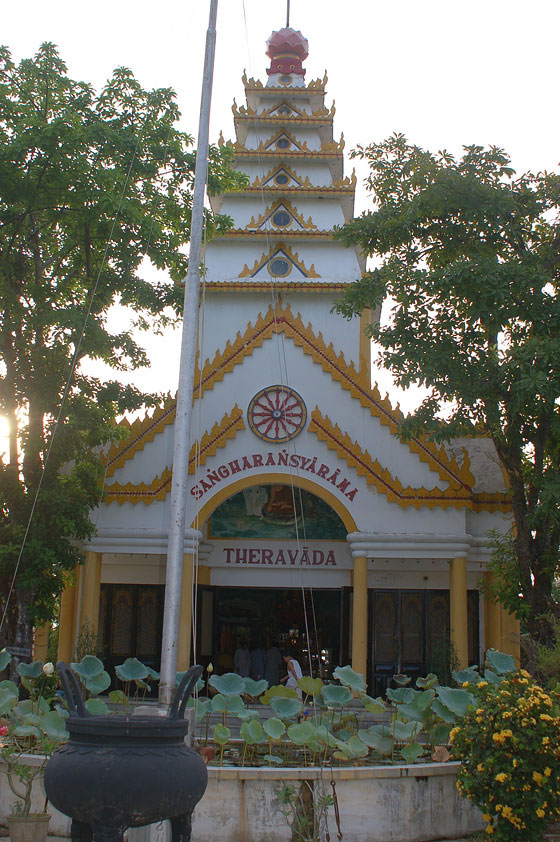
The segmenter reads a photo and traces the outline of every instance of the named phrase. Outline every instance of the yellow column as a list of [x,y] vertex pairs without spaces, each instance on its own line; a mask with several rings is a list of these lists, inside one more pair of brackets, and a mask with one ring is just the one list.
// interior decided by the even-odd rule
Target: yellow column
[[367,673],[367,637],[368,623],[367,610],[368,600],[367,577],[367,560],[366,556],[354,557],[353,572],[352,651],[352,667],[354,671],[360,674],[366,679]]
[[450,563],[449,573],[450,595],[450,637],[458,658],[459,669],[465,669],[468,664],[467,604],[466,565],[466,558],[453,558]]
[[33,660],[46,661],[47,657],[48,642],[50,627],[50,623],[46,623],[34,628],[33,645]]
[[68,663],[73,659],[74,651],[74,640],[76,617],[77,589],[77,583],[78,571],[76,571],[75,576],[67,585],[62,592],[60,599],[59,626],[58,639],[57,660],[61,660]]
[[[485,649],[493,648],[499,650],[501,645],[501,611],[500,604],[489,599],[485,598],[484,602],[485,622],[485,626],[484,645]],[[491,580],[492,574],[486,571],[483,575],[485,582]]]
[[183,559],[179,625],[177,647],[177,671],[184,671],[190,666],[191,648],[192,622],[192,598],[193,576],[193,558],[192,554],[184,554]]
[[83,580],[80,617],[79,621],[80,625],[80,631],[87,625],[89,635],[97,636],[99,612],[101,571],[102,561],[102,554],[94,552],[87,552],[82,572]]
[[198,571],[197,581],[198,585],[202,585],[209,586],[210,584],[210,568],[205,566],[199,566]]

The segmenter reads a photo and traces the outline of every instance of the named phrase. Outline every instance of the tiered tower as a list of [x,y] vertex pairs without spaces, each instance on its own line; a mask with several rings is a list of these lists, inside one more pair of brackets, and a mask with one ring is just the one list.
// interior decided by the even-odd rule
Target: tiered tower
[[[248,182],[244,191],[211,198],[213,211],[228,214],[233,220],[233,228],[224,236],[210,244],[205,259],[207,270],[206,290],[219,293],[219,301],[208,295],[208,321],[218,318],[227,298],[230,331],[241,329],[253,314],[262,311],[263,303],[287,302],[328,336],[343,354],[347,362],[359,363],[359,320],[348,323],[329,315],[334,299],[347,284],[356,281],[364,266],[359,254],[332,239],[332,229],[353,217],[356,176],[343,177],[344,140],[334,141],[333,134],[334,105],[325,107],[325,88],[327,77],[306,83],[302,63],[308,55],[308,42],[299,32],[286,28],[272,34],[267,43],[267,54],[270,59],[267,84],[243,76],[247,104],[233,107],[236,140],[232,143],[220,139],[220,143],[232,149],[235,166],[247,175]],[[242,309],[243,320],[233,319],[230,295]],[[362,366],[369,363],[368,343],[362,339]],[[212,344],[205,343],[204,350],[210,355]],[[224,335],[220,325],[219,338]]]

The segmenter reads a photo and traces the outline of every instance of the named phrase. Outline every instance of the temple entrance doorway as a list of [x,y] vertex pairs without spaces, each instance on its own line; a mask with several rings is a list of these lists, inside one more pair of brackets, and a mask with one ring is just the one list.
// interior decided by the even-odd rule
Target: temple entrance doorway
[[235,649],[245,641],[249,649],[266,649],[275,645],[280,649],[291,649],[307,675],[310,671],[324,680],[331,678],[333,669],[341,663],[341,657],[347,644],[347,636],[341,628],[344,611],[344,595],[342,589],[258,588],[210,587],[199,587],[198,604],[198,658],[205,666],[211,661],[218,675],[233,671]]

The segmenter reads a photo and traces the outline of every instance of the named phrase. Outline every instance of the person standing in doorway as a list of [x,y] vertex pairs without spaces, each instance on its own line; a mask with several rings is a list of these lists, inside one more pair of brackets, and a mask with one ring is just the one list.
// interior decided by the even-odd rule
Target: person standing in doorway
[[235,652],[234,657],[234,671],[242,677],[249,677],[250,673],[250,655],[247,643],[245,640],[241,640],[238,647]]
[[298,687],[297,682],[302,676],[302,672],[300,664],[293,656],[289,650],[284,650],[281,654],[286,665],[287,675],[282,678],[281,682],[286,684],[286,687],[294,689],[301,700],[302,697],[302,690]]
[[278,647],[273,642],[267,649],[264,656],[264,678],[267,680],[269,687],[276,686],[279,684],[279,671],[283,661],[281,653]]

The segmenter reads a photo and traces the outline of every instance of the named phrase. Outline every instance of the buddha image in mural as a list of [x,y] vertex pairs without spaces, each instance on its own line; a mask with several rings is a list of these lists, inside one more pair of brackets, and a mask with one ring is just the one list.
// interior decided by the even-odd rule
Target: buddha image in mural
[[208,535],[214,538],[254,538],[287,539],[303,538],[307,540],[345,540],[347,531],[338,515],[324,501],[307,491],[286,485],[274,484],[255,486],[233,495],[218,507],[210,517]]

